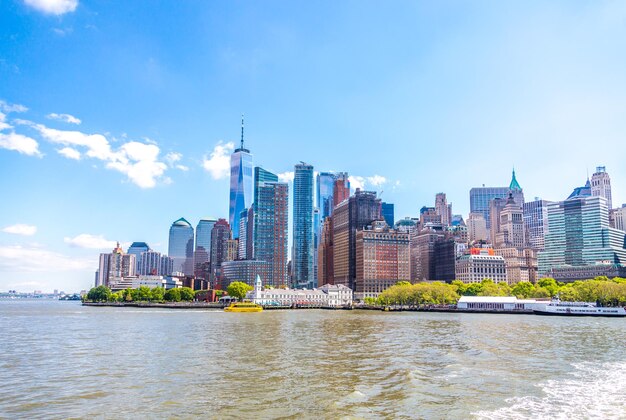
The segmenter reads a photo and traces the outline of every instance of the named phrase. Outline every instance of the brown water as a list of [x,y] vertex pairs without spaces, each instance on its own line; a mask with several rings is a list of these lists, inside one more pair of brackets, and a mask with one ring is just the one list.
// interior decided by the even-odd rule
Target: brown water
[[84,308],[78,302],[0,301],[0,418],[59,418],[76,417],[133,418],[142,417],[277,418],[468,418],[626,418],[626,320],[477,314],[389,313],[361,311],[267,311],[257,314],[127,308]]

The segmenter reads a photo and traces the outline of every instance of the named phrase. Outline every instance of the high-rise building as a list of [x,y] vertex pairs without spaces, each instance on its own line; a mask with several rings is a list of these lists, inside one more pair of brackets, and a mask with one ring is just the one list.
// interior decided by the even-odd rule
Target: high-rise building
[[395,224],[395,218],[394,205],[395,204],[391,203],[382,202],[381,207],[382,216],[389,227],[392,228]]
[[607,199],[600,196],[590,196],[588,188],[582,187],[576,189],[567,200],[548,204],[548,231],[545,236],[545,250],[539,253],[539,275],[544,276],[548,275],[560,281],[573,281],[578,279],[593,278],[606,267],[621,270],[626,262],[626,232],[609,227]]
[[320,212],[320,221],[323,221],[327,217],[332,216],[333,204],[333,195],[336,176],[334,173],[326,172],[319,172],[316,177],[317,198],[316,205]]
[[489,230],[491,226],[490,209],[490,204],[493,199],[498,198],[507,198],[510,189],[506,187],[486,187],[482,187],[472,188],[470,191],[470,213],[481,213],[485,220],[487,229]]
[[234,239],[238,238],[239,232],[239,218],[243,210],[250,207],[252,203],[253,187],[253,168],[252,155],[249,150],[244,147],[244,125],[242,116],[241,137],[241,141],[240,145],[231,156],[230,189],[229,220],[229,226],[234,227]]
[[146,252],[150,250],[150,248],[147,243],[143,242],[133,242],[129,248],[128,249],[127,253],[130,254],[135,255],[135,259],[137,264],[137,266],[135,271],[138,271],[138,266],[141,253]]
[[355,299],[362,299],[369,297],[375,298],[383,291],[399,281],[410,281],[409,234],[401,233],[389,228],[386,222],[382,221],[374,221],[372,225],[356,232],[356,262]]
[[[333,252],[334,284],[345,284],[355,291],[356,269],[356,230],[361,230],[375,221],[381,220],[381,200],[377,197],[375,192],[362,191],[358,188],[354,195],[336,205],[333,211]],[[338,188],[334,188],[336,193]]]
[[620,207],[615,209],[611,209],[612,217],[611,217],[613,225],[611,227],[622,231],[626,231],[626,203]]
[[278,177],[274,174],[261,168],[254,168],[258,178],[255,182],[254,225],[253,233],[254,237],[254,260],[264,261],[270,264],[269,275],[260,275],[264,284],[276,287],[288,285],[287,267],[288,259],[288,183],[277,182]]
[[314,278],[313,265],[314,240],[313,233],[313,166],[303,162],[295,165],[293,189],[293,238],[292,266],[293,286],[299,288],[313,288],[316,282]]
[[520,206],[514,201],[512,192],[510,193],[505,205],[499,212],[499,229],[495,236],[494,248],[516,247],[521,248],[526,245],[526,239],[522,207]]
[[445,192],[436,194],[435,207],[435,212],[440,218],[440,223],[444,226],[448,226],[451,224],[452,214],[451,204],[448,204]]
[[350,183],[348,174],[345,172],[338,172],[336,176],[333,189],[333,209],[343,201],[348,199],[350,196]]
[[317,257],[318,259],[318,288],[326,284],[334,284],[334,265],[333,242],[333,217],[329,216],[323,221],[321,231]]
[[606,199],[609,210],[613,208],[612,205],[612,197],[610,176],[606,171],[606,167],[602,166],[598,166],[595,173],[592,175],[591,182],[591,190],[592,196],[600,196]]
[[530,247],[538,251],[543,250],[544,248],[545,235],[548,229],[547,218],[547,207],[551,202],[539,199],[534,199],[536,200],[524,203],[523,211],[524,223],[526,230],[528,243]]
[[513,168],[512,174],[512,178],[511,182],[509,186],[509,193],[512,194],[513,198],[515,202],[518,206],[523,207],[524,203],[524,197],[523,190],[517,180],[515,171]]
[[436,211],[435,207],[427,207],[425,206],[420,209],[420,225],[423,227],[429,223],[438,225],[442,225],[441,217]]
[[255,280],[258,275],[263,280],[272,277],[272,263],[266,261],[252,260],[237,260],[235,261],[224,261],[221,266],[222,274],[222,288],[227,288],[230,283],[234,281],[240,281],[248,284],[252,286],[255,284]]
[[500,230],[500,213],[505,206],[506,206],[507,200],[506,198],[494,198],[490,203],[489,217],[490,217],[489,225],[490,235],[490,243],[494,246],[496,243],[496,237]]
[[111,253],[106,253],[100,254],[99,263],[98,276],[96,279],[96,286],[104,285],[110,288],[116,288],[117,284],[123,282],[124,278],[134,276],[136,272],[136,256],[133,254],[125,254],[118,241],[116,246]]
[[217,220],[210,218],[203,218],[198,222],[195,233],[196,234],[194,258],[194,277],[209,280],[210,274],[209,266],[211,243],[211,232]]
[[317,287],[318,281],[318,251],[320,243],[321,231],[321,216],[319,208],[314,208],[313,213],[313,251],[312,255],[313,263],[313,280],[314,282],[312,288]]
[[172,223],[169,232],[168,254],[173,260],[174,268],[174,272],[183,273],[186,275],[193,275],[194,232],[194,230],[190,223],[182,217]]
[[487,226],[486,221],[484,218],[483,213],[470,213],[467,223],[470,243],[475,242],[483,241],[485,242],[489,241],[489,233],[486,226]]
[[222,277],[221,266],[224,261],[228,261],[229,253],[229,241],[232,237],[230,226],[225,219],[218,219],[214,225],[211,232],[210,263],[210,278],[209,280],[212,286],[217,287],[218,285],[223,286],[221,283]]
[[410,234],[411,281],[433,280],[446,281],[454,281],[455,243],[454,239],[444,231],[440,225],[431,225],[419,231],[415,230]]
[[501,256],[495,256],[492,249],[475,249],[470,250],[469,254],[463,256],[456,261],[456,278],[464,283],[479,283],[486,279],[491,279],[496,283],[507,282],[507,270],[504,258]]

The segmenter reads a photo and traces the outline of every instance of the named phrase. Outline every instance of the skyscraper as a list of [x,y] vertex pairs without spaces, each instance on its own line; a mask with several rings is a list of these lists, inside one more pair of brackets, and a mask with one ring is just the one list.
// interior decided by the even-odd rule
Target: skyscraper
[[337,176],[333,173],[327,172],[321,172],[316,176],[317,200],[316,206],[320,211],[320,221],[323,221],[327,217],[332,215],[332,211],[334,206],[333,201],[334,184]]
[[292,268],[293,286],[301,288],[313,288],[316,283],[314,278],[313,265],[314,238],[313,237],[313,166],[302,162],[299,164],[295,165],[293,203],[293,239]]
[[218,219],[211,231],[210,262],[210,274],[211,278],[209,280],[214,287],[220,284],[222,278],[221,273],[221,266],[224,261],[228,261],[229,240],[231,239],[231,230],[228,222],[224,219]]
[[512,178],[511,182],[509,186],[509,193],[511,193],[515,202],[518,206],[523,207],[524,203],[524,197],[523,190],[517,180],[515,171],[513,168],[512,174]]
[[551,202],[544,200],[536,199],[536,200],[524,203],[523,212],[524,222],[527,234],[527,241],[532,248],[539,251],[544,249],[545,235],[548,229],[547,218],[547,207]]
[[390,203],[382,202],[381,207],[382,216],[387,224],[389,228],[393,229],[393,228],[395,224],[394,203]]
[[350,183],[348,175],[346,172],[341,172],[336,174],[335,179],[333,190],[333,208],[340,204],[342,201],[347,200],[350,196]]
[[187,220],[182,217],[171,224],[169,232],[168,254],[173,260],[173,271],[183,273],[186,275],[193,275],[194,232],[193,228]]
[[147,243],[143,242],[133,242],[129,248],[128,249],[127,253],[133,255],[135,255],[136,265],[137,263],[136,270],[134,271],[138,272],[139,266],[139,262],[141,254],[144,252],[150,251],[150,248]]
[[610,176],[606,171],[606,167],[602,166],[596,167],[596,172],[592,175],[591,182],[591,190],[592,196],[600,196],[606,199],[609,210],[613,209],[612,204],[612,197]]
[[583,189],[582,194],[575,194],[576,190],[567,200],[548,204],[548,231],[545,236],[545,250],[539,253],[539,269],[540,275],[549,275],[560,281],[571,281],[579,279],[592,278],[598,275],[611,275],[603,273],[607,268],[618,273],[623,270],[626,259],[626,233],[609,227],[607,199],[600,196],[591,196]]
[[[258,167],[255,170],[256,178],[255,182],[254,225],[253,233],[254,237],[254,259],[258,261],[266,261],[269,265],[269,269],[261,265],[249,265],[249,268],[260,267],[269,272],[268,277],[259,272],[264,284],[276,287],[288,285],[287,267],[288,257],[288,183],[277,182],[278,178],[275,174]],[[253,272],[251,275],[257,276]]]
[[452,212],[451,206],[447,202],[446,193],[436,193],[435,208],[435,212],[440,218],[442,226],[448,226],[451,224]]
[[485,220],[487,229],[489,230],[491,226],[490,209],[490,202],[496,198],[507,198],[510,189],[506,187],[486,187],[478,187],[470,189],[470,213],[481,213]]
[[252,203],[253,187],[253,172],[252,155],[249,150],[244,147],[244,125],[242,116],[241,139],[240,147],[235,150],[231,157],[230,190],[229,219],[229,224],[233,229],[233,237],[238,239],[239,231],[239,221],[242,210],[250,207]]
[[194,258],[194,273],[197,278],[201,278],[209,281],[209,266],[211,242],[211,232],[217,220],[210,218],[204,218],[199,221],[196,228],[196,236]]

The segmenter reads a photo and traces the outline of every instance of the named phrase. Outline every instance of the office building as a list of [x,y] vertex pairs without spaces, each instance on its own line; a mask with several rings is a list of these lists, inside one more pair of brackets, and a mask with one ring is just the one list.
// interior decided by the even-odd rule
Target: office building
[[318,282],[318,288],[326,284],[334,284],[334,272],[333,227],[333,217],[329,216],[323,221],[320,236],[320,240],[317,257],[318,259],[318,270],[317,274]]
[[[222,288],[226,289],[231,282],[236,281],[240,281],[246,283],[251,286],[255,286],[255,280],[258,275],[263,279],[268,279],[272,274],[272,263],[266,261],[252,260],[235,260],[233,261],[227,261],[223,262],[221,267],[222,273]],[[271,282],[266,280],[263,284],[267,285]]]
[[624,231],[626,230],[626,203],[620,207],[615,209],[611,209],[610,212],[611,217],[610,218],[612,223],[611,227],[613,227],[616,229]]
[[111,253],[104,253],[100,254],[99,262],[98,277],[96,280],[96,286],[104,285],[112,289],[117,287],[118,283],[122,282],[124,278],[135,276],[136,272],[136,258],[135,254],[125,254],[118,241],[116,246]]
[[[130,254],[135,255],[135,260],[138,265],[139,263],[139,261],[141,253],[146,252],[150,250],[150,248],[147,243],[143,242],[133,242],[129,248],[128,247],[127,253]],[[136,271],[138,271],[139,266],[137,266],[135,270]]]
[[319,172],[316,177],[316,206],[320,212],[320,221],[322,221],[326,218],[332,215],[333,206],[333,199],[334,187],[336,176],[334,173],[326,172]]
[[229,226],[233,227],[234,233],[234,239],[238,238],[239,232],[239,220],[241,216],[241,212],[252,205],[253,193],[253,170],[252,155],[249,150],[244,147],[244,125],[242,116],[241,137],[240,145],[231,156],[229,211]]
[[194,230],[190,223],[185,218],[181,218],[173,222],[169,231],[168,252],[168,256],[173,259],[173,271],[176,273],[182,273],[185,275],[193,275],[194,234]]
[[546,200],[536,199],[532,201],[524,203],[523,212],[524,224],[526,229],[527,241],[530,247],[538,251],[543,250],[544,248],[545,236],[548,228],[547,219],[547,207],[551,202]]
[[212,218],[203,218],[198,222],[195,233],[194,269],[194,277],[209,280],[210,278],[210,264],[209,266],[211,243],[211,232],[217,220]]
[[442,225],[441,217],[436,211],[435,207],[427,207],[425,206],[420,209],[420,227],[424,227],[428,224]]
[[612,197],[610,176],[606,171],[606,167],[602,166],[596,167],[596,172],[592,175],[591,182],[591,192],[592,196],[598,196],[602,197],[606,199],[609,210],[613,208],[612,205]]
[[470,243],[477,242],[488,242],[490,237],[487,228],[487,224],[484,218],[483,213],[470,213],[467,223],[468,229],[468,238]]
[[209,281],[214,288],[222,287],[222,273],[221,269],[222,263],[229,260],[229,242],[232,238],[230,226],[225,219],[218,219],[211,230],[210,264],[210,276]]
[[367,297],[377,297],[383,291],[400,281],[410,281],[410,266],[409,237],[408,233],[401,233],[389,228],[386,221],[375,221],[369,226],[356,232],[356,264],[355,299],[362,300]]
[[431,224],[420,230],[414,230],[409,237],[410,241],[411,279],[412,282],[429,280],[450,281],[454,280],[455,242],[453,238],[446,232],[440,224]]
[[336,176],[333,191],[333,209],[342,202],[350,197],[350,183],[348,173],[344,172],[340,172],[336,174]]
[[294,190],[293,197],[293,224],[292,273],[293,285],[297,288],[313,288],[316,283],[314,278],[313,265],[314,242],[313,231],[313,166],[303,162],[295,165],[293,186]]
[[172,262],[171,258],[156,251],[150,250],[151,251],[142,252],[139,257],[137,275],[155,275],[162,276],[171,275],[172,271]]
[[381,208],[382,216],[385,221],[389,227],[393,227],[395,224],[394,203],[390,203],[382,202],[381,204]]
[[437,193],[435,201],[435,211],[436,215],[438,215],[440,219],[440,223],[445,226],[449,226],[451,223],[452,215],[452,211],[451,204],[447,203],[446,193]]
[[[498,229],[495,235],[494,248],[499,248],[512,247],[521,248],[526,245],[526,241],[522,207],[514,201],[512,192],[510,193],[504,207],[499,210],[499,218]],[[492,223],[492,229],[496,228]],[[493,215],[493,206],[492,213]]]
[[278,177],[270,172],[260,168],[254,168],[258,176],[258,183],[255,179],[254,227],[253,231],[254,237],[254,259],[270,263],[269,275],[261,276],[266,285],[281,287],[288,285],[287,267],[288,259],[288,183],[277,182]]
[[472,248],[469,254],[463,256],[456,261],[456,279],[466,283],[479,283],[486,279],[491,279],[496,283],[507,282],[507,275],[505,262],[503,257],[494,255],[493,250],[489,249]]

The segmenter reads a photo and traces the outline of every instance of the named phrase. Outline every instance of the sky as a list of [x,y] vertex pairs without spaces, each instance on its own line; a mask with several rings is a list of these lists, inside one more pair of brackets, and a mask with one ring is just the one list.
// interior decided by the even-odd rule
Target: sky
[[508,186],[513,166],[527,199],[563,200],[602,164],[612,179],[614,207],[626,202],[626,100],[626,3],[619,1],[312,1],[205,1],[3,0],[0,4],[0,222],[0,290],[77,291],[92,288],[99,252],[109,252],[118,240],[127,247],[132,241],[144,241],[157,251],[166,252],[169,226],[183,216],[195,226],[201,217],[228,217],[228,156],[239,141],[241,117],[245,113],[245,139],[256,163],[288,180],[295,164],[303,160],[319,171],[348,171],[354,185],[381,193],[383,201],[395,203],[396,217],[417,216],[422,205],[434,206],[435,193],[445,192],[455,214],[469,214],[469,188],[480,186]]

